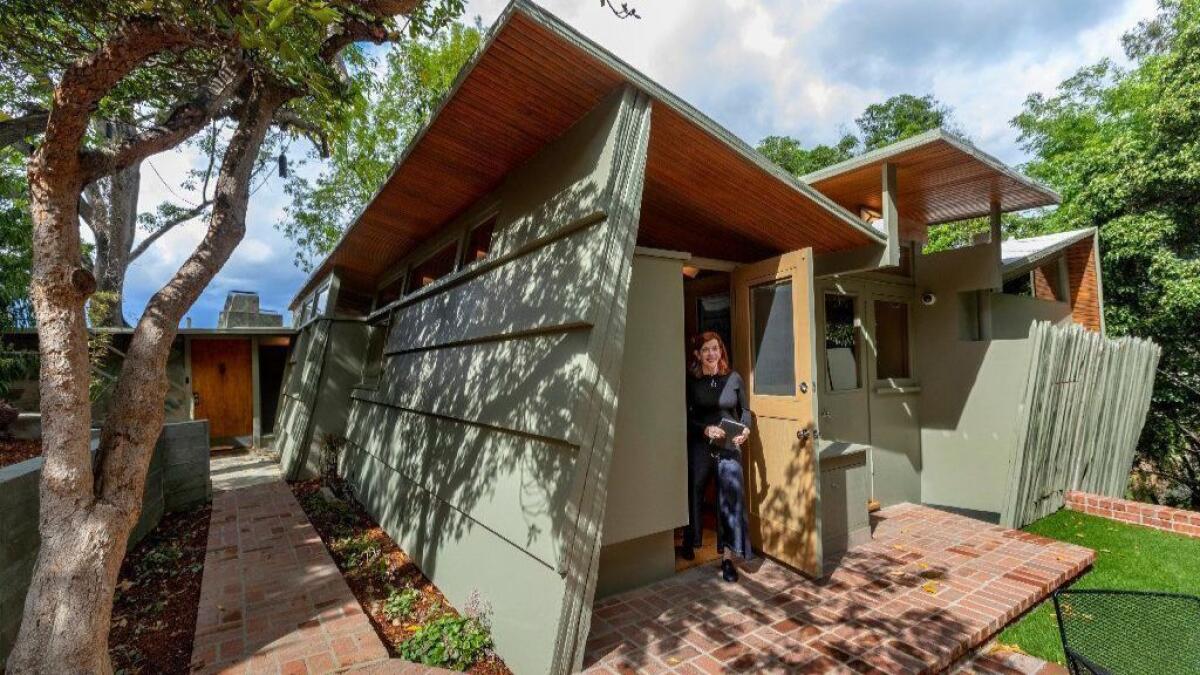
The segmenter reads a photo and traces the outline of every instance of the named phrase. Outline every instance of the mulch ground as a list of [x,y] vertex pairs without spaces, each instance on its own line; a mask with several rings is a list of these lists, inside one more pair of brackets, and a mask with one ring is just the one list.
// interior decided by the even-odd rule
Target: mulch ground
[[[322,486],[318,480],[290,483],[291,488],[381,639],[393,657],[399,657],[400,645],[426,620],[447,614],[460,615],[436,586],[419,570],[413,561],[352,498],[345,500],[354,512],[354,521],[350,525],[350,536],[365,536],[379,545],[386,573],[381,575],[375,565],[353,564],[331,544],[334,538],[347,536],[345,523],[334,523],[326,511],[312,508],[313,501],[323,499],[317,494]],[[419,592],[419,598],[406,618],[391,621],[382,610],[391,588],[411,587]],[[510,671],[500,658],[490,651],[486,657],[467,668],[465,672],[477,675],[512,675]]]
[[211,509],[210,505],[206,504],[193,510],[166,515],[152,532],[127,554],[122,566],[114,603],[109,645],[114,672],[127,674],[150,673],[169,675],[188,673],[194,637]]
[[18,463],[41,455],[41,445],[40,440],[8,439],[0,439],[0,467]]

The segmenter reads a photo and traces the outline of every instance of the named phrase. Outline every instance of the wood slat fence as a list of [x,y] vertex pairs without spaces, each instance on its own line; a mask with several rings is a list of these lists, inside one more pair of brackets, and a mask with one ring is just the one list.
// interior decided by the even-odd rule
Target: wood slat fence
[[1066,490],[1076,490],[1116,497],[1123,496],[1136,447],[1148,411],[1160,348],[1150,340],[1128,337],[1110,339],[1076,324],[1060,327],[1038,321],[1029,334],[1031,357],[1019,421],[1018,438],[1009,472],[1009,487],[1001,524],[1018,528],[1062,508]]

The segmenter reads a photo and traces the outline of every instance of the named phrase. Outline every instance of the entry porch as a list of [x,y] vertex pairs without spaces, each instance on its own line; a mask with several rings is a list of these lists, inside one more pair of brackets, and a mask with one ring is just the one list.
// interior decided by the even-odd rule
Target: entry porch
[[927,507],[908,503],[887,507],[872,515],[872,540],[847,552],[828,576],[815,581],[772,561],[760,559],[743,566],[740,583],[724,583],[715,564],[699,566],[659,582],[597,601],[583,663],[586,672],[704,673],[729,672],[938,672],[951,666],[1007,624],[1089,567],[1096,555],[1090,550]]

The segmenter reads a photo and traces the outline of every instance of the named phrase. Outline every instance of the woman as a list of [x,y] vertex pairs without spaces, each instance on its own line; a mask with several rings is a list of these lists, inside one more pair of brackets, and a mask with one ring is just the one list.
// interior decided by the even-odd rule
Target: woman
[[[693,549],[702,543],[701,503],[709,480],[715,472],[718,500],[717,547],[722,557],[722,577],[729,582],[737,581],[738,575],[731,558],[734,553],[744,559],[752,558],[746,512],[741,455],[741,448],[749,437],[751,418],[744,384],[740,375],[730,369],[727,352],[719,334],[705,331],[695,339],[694,363],[687,385],[689,504],[690,525],[685,529],[682,552],[684,559],[694,559]],[[731,440],[736,449],[725,449],[725,432],[720,425],[723,418],[740,423],[746,428]]]

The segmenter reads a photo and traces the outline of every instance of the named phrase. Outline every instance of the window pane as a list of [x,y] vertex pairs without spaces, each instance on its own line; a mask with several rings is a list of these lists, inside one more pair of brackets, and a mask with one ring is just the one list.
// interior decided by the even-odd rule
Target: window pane
[[327,312],[328,286],[319,291],[315,299],[314,310],[314,315],[323,315]]
[[825,348],[827,384],[830,391],[856,390],[861,385],[858,367],[859,345],[859,337],[856,319],[856,299],[852,296],[828,293],[825,297]]
[[877,379],[907,378],[911,376],[909,359],[908,303],[876,300],[874,306],[876,329],[876,346],[877,352],[876,375]]
[[410,293],[421,288],[454,271],[455,267],[455,260],[456,244],[451,243],[415,267],[410,274],[409,283],[405,292]]
[[790,281],[777,284],[756,287],[752,289],[751,311],[754,330],[753,373],[753,389],[756,394],[794,396],[795,390],[794,341],[792,303],[792,287]]
[[465,266],[485,259],[489,253],[496,221],[495,215],[487,221],[471,230],[463,254],[462,264]]

